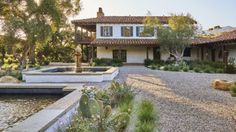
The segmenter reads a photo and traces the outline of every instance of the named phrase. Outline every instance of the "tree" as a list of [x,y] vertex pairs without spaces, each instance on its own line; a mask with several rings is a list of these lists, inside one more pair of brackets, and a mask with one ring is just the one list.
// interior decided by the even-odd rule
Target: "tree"
[[168,21],[168,26],[166,26],[160,23],[157,18],[154,19],[150,17],[147,17],[145,20],[145,28],[156,28],[157,30],[157,40],[160,45],[161,50],[168,53],[173,56],[174,56],[178,63],[181,59],[182,61],[185,48],[191,45],[191,41],[193,36],[196,29],[194,24],[195,22],[191,17],[188,13],[188,15],[183,15],[185,14],[178,15],[172,14]]
[[21,65],[24,66],[28,57],[33,64],[35,61],[35,49],[37,44],[41,44],[46,43],[50,40],[54,33],[60,31],[62,26],[66,25],[67,15],[72,15],[77,14],[80,10],[80,0],[11,0],[9,3],[9,0],[1,1],[0,5],[4,5],[0,9],[0,14],[4,19],[4,29],[7,34],[4,35],[9,36],[7,41],[10,42],[11,40],[13,45],[17,43],[17,41],[13,41],[12,38],[15,40],[24,40],[21,42],[22,46],[22,51],[20,61]]

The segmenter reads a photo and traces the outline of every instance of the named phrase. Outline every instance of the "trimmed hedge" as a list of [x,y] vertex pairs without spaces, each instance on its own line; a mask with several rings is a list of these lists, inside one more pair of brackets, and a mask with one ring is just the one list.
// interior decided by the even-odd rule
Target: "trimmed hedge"
[[119,67],[123,65],[122,61],[118,59],[103,58],[99,59],[97,58],[93,60],[95,66],[118,66]]

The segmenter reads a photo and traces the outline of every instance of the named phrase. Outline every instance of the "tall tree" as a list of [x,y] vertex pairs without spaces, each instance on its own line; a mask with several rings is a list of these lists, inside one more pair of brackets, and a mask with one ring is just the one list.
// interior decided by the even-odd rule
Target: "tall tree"
[[[4,29],[6,33],[7,38],[13,38],[16,40],[25,40],[21,43],[23,46],[20,62],[21,62],[23,66],[26,62],[26,60],[28,57],[33,64],[35,60],[35,56],[34,58],[36,44],[46,43],[50,40],[54,33],[59,31],[62,26],[66,24],[67,17],[65,16],[77,14],[80,10],[80,0],[10,0],[12,1],[7,0],[0,3],[4,7],[0,8],[0,15],[4,17],[4,22],[5,24]],[[8,42],[13,41],[9,39]],[[16,41],[11,43],[17,43]]]
[[178,15],[174,14],[172,14],[168,21],[168,26],[161,24],[157,18],[154,19],[150,17],[147,17],[145,21],[145,28],[151,28],[149,27],[156,28],[157,30],[156,34],[157,36],[157,41],[159,42],[161,50],[168,53],[173,56],[174,56],[178,63],[181,59],[182,61],[185,48],[191,45],[191,41],[194,35],[196,29],[195,22],[189,14],[186,15],[182,14]]

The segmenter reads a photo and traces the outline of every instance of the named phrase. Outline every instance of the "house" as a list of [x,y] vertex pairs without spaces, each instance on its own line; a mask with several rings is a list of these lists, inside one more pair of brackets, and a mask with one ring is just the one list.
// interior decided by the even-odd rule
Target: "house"
[[[96,18],[81,19],[71,21],[75,26],[75,43],[81,44],[83,50],[86,49],[86,51],[83,51],[83,56],[84,60],[88,60],[92,58],[102,58],[121,59],[124,63],[135,64],[143,64],[145,59],[158,60],[166,60],[171,57],[169,54],[161,51],[157,41],[156,30],[152,33],[148,34],[144,33],[144,20],[147,16],[106,16],[100,7]],[[226,47],[229,47],[228,44],[219,44],[218,37],[214,38],[195,38],[192,43],[192,46],[185,49],[184,59],[189,60],[202,60],[223,61],[223,53],[226,49]],[[162,24],[168,24],[169,16],[152,16],[157,17]],[[229,56],[236,56],[236,51],[235,54],[230,52]]]
[[[192,42],[192,49],[196,50],[198,55],[198,60],[218,61],[222,61],[227,62],[228,58],[235,58],[236,60],[236,30],[232,30],[234,31],[225,32],[217,36],[208,38],[207,37],[201,38],[195,38]],[[236,61],[235,62],[236,64]]]

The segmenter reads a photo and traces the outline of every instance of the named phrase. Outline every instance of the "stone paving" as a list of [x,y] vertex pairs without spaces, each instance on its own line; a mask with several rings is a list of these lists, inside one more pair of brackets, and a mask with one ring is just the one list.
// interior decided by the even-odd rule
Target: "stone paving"
[[[236,132],[236,98],[231,97],[229,92],[215,90],[210,87],[212,79],[236,80],[236,75],[222,74],[189,73],[179,72],[169,72],[165,71],[151,70],[141,66],[125,66],[120,68],[120,73],[116,79],[117,81],[124,82],[124,81],[131,85],[143,96],[152,100],[155,104],[159,113],[160,117],[158,125],[161,132],[170,132],[174,131],[179,132],[200,132],[204,131],[225,132]],[[101,83],[96,83],[92,85],[102,88],[110,86],[110,82],[105,82]]]

